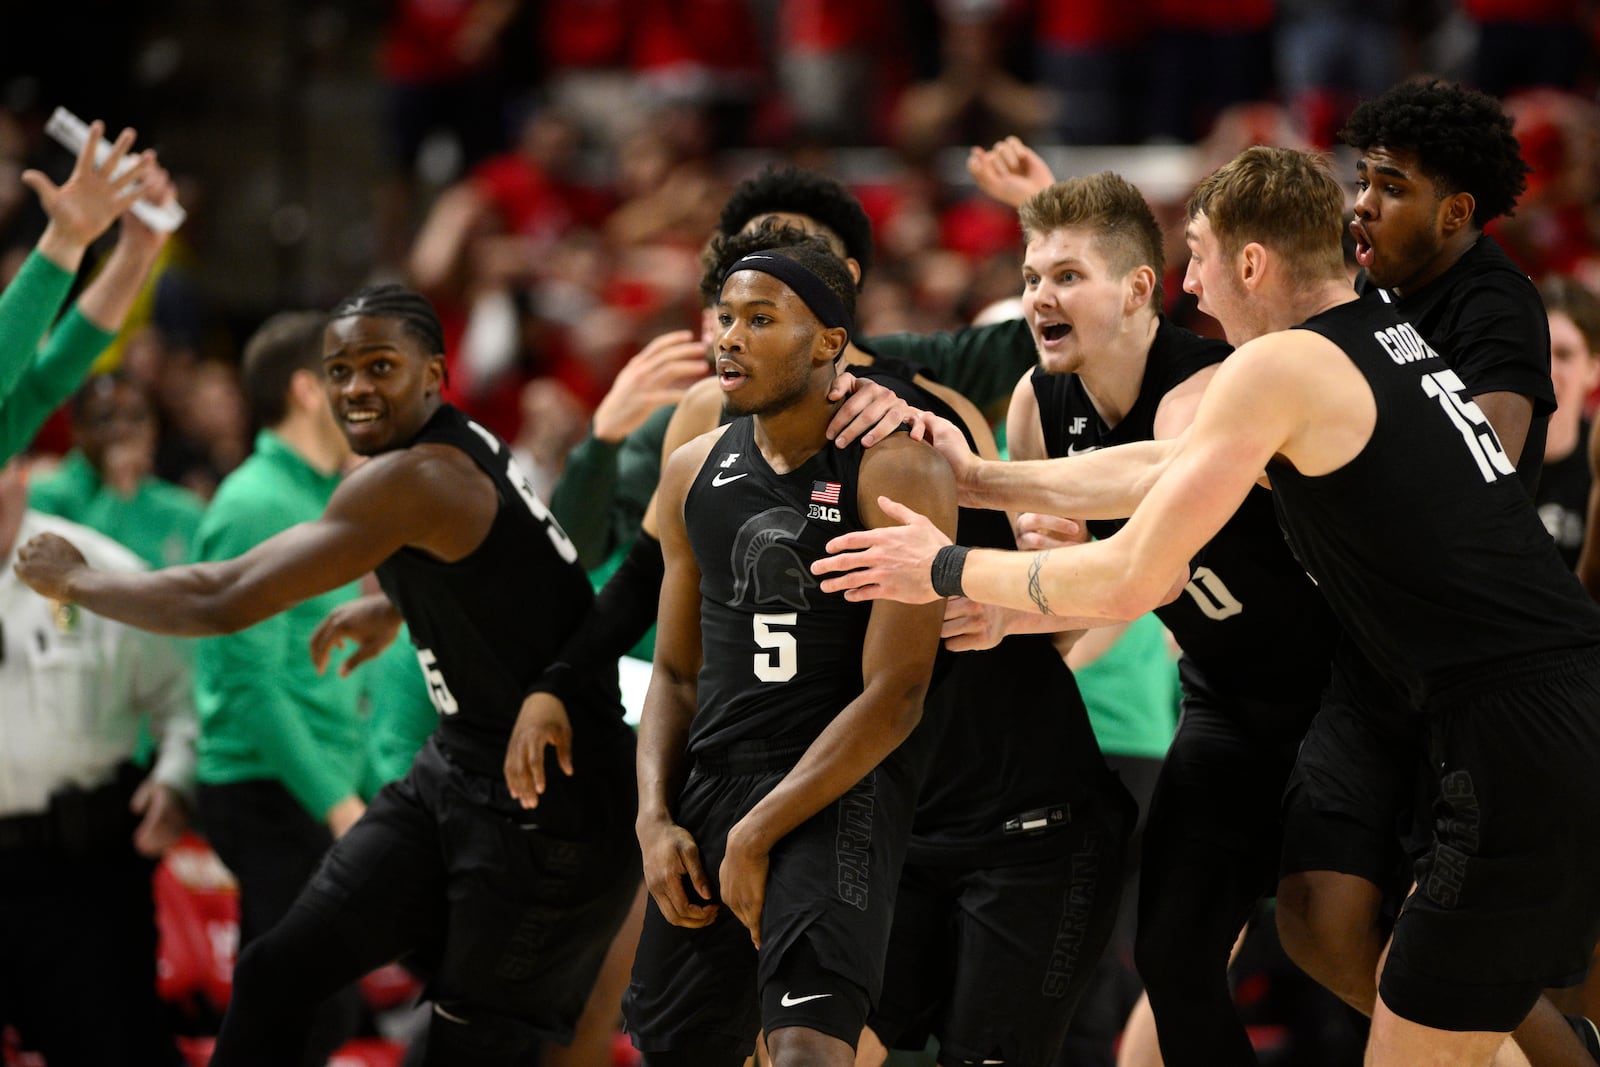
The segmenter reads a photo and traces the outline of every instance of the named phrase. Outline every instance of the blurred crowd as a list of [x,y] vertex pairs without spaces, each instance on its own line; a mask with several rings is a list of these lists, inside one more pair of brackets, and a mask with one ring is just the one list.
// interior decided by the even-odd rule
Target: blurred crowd
[[[1346,0],[1090,0],[1068,4],[996,0],[397,0],[361,8],[345,29],[371,61],[367,85],[378,130],[366,275],[402,279],[430,295],[449,330],[452,400],[523,449],[550,480],[623,363],[655,335],[698,325],[697,258],[729,188],[766,160],[780,157],[840,176],[860,197],[873,221],[878,257],[860,314],[863,335],[953,328],[1017,292],[1018,233],[1013,212],[982,197],[950,161],[952,152],[1015,133],[1039,148],[1063,176],[1073,172],[1073,145],[1186,145],[1160,189],[1145,190],[1170,226],[1168,310],[1193,325],[1180,284],[1186,256],[1177,223],[1187,184],[1252,142],[1329,147],[1354,100],[1421,71],[1460,79],[1505,97],[1533,175],[1516,213],[1495,234],[1535,278],[1560,272],[1600,286],[1600,113],[1595,105],[1597,21],[1580,0],[1385,0],[1357,5]],[[208,256],[205,207],[249,179],[233,173],[184,173],[182,160],[167,160],[196,219],[168,248],[155,279],[101,367],[120,365],[153,396],[161,421],[155,473],[204,495],[247,454],[251,431],[235,382],[239,342],[273,306],[229,307],[212,282],[230,266]],[[5,85],[0,114],[0,281],[10,279],[43,221],[14,174],[30,164],[63,173],[70,160],[42,136],[48,82],[18,76]],[[61,417],[43,431],[39,450],[59,453],[69,442]],[[313,25],[328,12],[302,4],[295,15]],[[160,114],[133,118],[160,128]]]

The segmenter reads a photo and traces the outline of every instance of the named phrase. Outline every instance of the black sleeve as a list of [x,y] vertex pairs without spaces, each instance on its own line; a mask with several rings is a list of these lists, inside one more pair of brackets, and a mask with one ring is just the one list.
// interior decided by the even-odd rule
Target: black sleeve
[[655,622],[664,573],[664,560],[660,542],[641,530],[621,565],[597,594],[593,605],[556,658],[527,692],[549,692],[570,706],[573,681],[596,671],[614,671],[617,660],[638,642]]

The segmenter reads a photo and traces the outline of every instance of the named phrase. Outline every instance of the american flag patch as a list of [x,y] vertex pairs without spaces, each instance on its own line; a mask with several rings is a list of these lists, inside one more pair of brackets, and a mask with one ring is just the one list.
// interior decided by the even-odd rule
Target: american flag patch
[[842,487],[841,483],[829,481],[814,481],[810,498],[812,502],[827,504],[838,504]]

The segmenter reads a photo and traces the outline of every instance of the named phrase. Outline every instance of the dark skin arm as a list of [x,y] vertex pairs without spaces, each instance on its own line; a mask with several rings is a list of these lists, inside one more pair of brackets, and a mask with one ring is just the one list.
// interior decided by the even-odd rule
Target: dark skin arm
[[1492,426],[1506,456],[1515,464],[1519,463],[1533,415],[1533,403],[1530,397],[1517,393],[1498,391],[1478,394],[1472,398]]
[[[919,606],[874,604],[862,654],[863,692],[833,719],[779,784],[730,830],[719,879],[722,898],[759,943],[770,850],[780,839],[848,791],[905,740],[920,719],[923,701],[938,646],[945,605],[941,600]],[[858,506],[868,528],[897,525],[880,507],[879,496],[908,492],[930,509],[930,519],[949,536],[956,528],[956,494],[949,466],[929,447],[902,436],[892,437],[865,454],[860,467]]]
[[18,550],[18,576],[43,595],[146,630],[182,636],[201,636],[236,632],[315,595],[358,579],[399,548],[411,546],[447,561],[459,560],[481,543],[496,513],[497,502],[492,482],[463,452],[442,446],[422,445],[381,455],[357,470],[337,489],[322,517],[286,530],[232,560],[168,568],[151,572],[107,572],[90,569],[75,548],[59,537],[43,534]]
[[685,778],[687,736],[697,708],[697,679],[702,659],[699,607],[700,571],[691,550],[682,514],[688,488],[722,430],[715,431],[696,439],[675,452],[666,463],[654,510],[659,525],[665,569],[660,598],[652,679],[642,712],[637,743],[639,810],[635,827],[642,849],[646,885],[666,920],[683,927],[704,927],[716,918],[717,906],[691,903],[682,883],[686,876],[704,900],[712,896],[695,839],[675,821],[672,808]]

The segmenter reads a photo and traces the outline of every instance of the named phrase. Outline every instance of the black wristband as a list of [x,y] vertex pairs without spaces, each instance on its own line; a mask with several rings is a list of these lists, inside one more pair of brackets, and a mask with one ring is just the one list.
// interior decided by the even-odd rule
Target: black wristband
[[931,568],[931,584],[936,594],[945,597],[962,595],[962,577],[969,548],[957,545],[948,545],[939,549],[934,558]]

